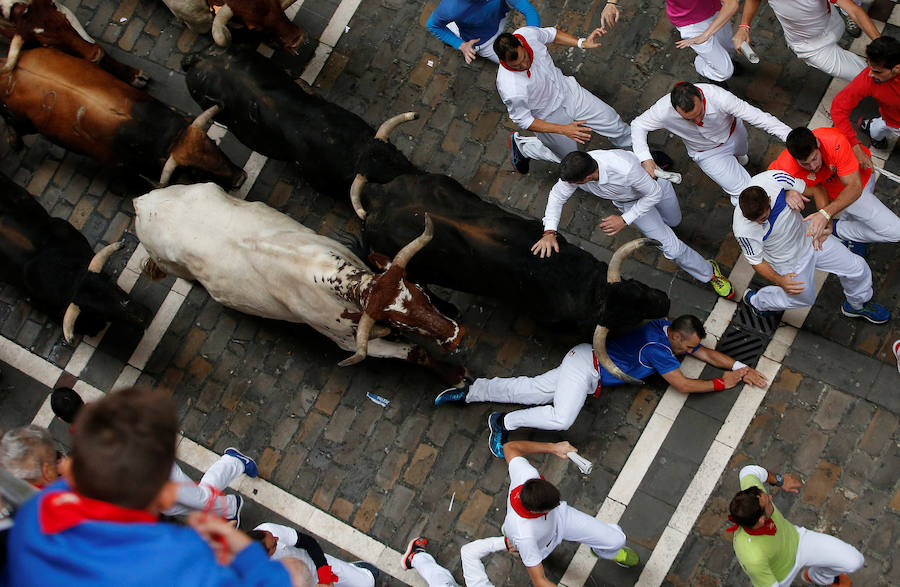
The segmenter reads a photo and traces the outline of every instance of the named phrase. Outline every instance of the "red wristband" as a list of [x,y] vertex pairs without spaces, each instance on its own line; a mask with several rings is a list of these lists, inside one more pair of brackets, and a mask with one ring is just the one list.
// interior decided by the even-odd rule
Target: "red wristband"
[[725,389],[725,383],[723,378],[715,378],[711,381],[713,381],[714,391],[721,391]]
[[543,233],[543,235],[551,234],[556,235],[558,231],[554,230],[545,230]]
[[339,578],[332,572],[332,568],[329,564],[321,567],[317,568],[317,575],[318,583],[323,584],[329,584],[338,582]]
[[739,23],[738,28],[745,28],[749,30],[751,28],[750,25],[746,24],[740,24]]

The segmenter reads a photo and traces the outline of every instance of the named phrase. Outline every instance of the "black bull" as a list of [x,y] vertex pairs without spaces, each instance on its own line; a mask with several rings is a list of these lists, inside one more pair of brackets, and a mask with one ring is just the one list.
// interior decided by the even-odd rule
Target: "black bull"
[[88,269],[95,255],[87,239],[67,221],[51,217],[27,191],[0,174],[0,279],[21,289],[33,305],[58,322],[62,322],[67,310],[71,316],[72,303],[80,309],[74,324],[74,332],[91,336],[98,334],[108,322],[123,323],[142,330],[150,320],[150,311],[131,300],[108,276]]
[[183,61],[189,92],[202,107],[222,106],[216,119],[225,125],[246,145],[269,157],[297,162],[306,180],[319,191],[346,198],[353,178],[359,173],[369,180],[362,193],[362,204],[368,214],[365,220],[365,236],[374,251],[392,256],[420,232],[424,211],[431,215],[435,225],[433,242],[410,263],[409,272],[417,281],[501,299],[556,329],[575,329],[583,336],[599,323],[612,329],[631,327],[644,319],[666,316],[670,303],[665,293],[632,280],[611,284],[607,282],[607,264],[560,238],[560,253],[543,260],[531,254],[530,247],[540,236],[543,228],[537,220],[527,219],[485,201],[447,176],[421,173],[388,141],[375,139],[375,130],[357,115],[304,91],[278,66],[254,52],[227,53],[215,49],[186,57]]

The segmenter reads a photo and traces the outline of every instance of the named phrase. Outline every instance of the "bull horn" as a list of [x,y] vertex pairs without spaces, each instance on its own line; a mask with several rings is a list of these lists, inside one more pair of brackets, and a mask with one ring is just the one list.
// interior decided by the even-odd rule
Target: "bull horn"
[[648,238],[640,238],[628,242],[618,248],[614,253],[608,265],[607,283],[616,283],[621,281],[621,268],[626,258],[634,251],[644,245],[658,244],[658,241]]
[[171,154],[165,164],[161,174],[159,183],[160,187],[164,187],[168,185],[175,170],[179,166],[175,159]]
[[620,369],[610,358],[606,350],[606,341],[609,330],[605,326],[598,325],[595,329],[593,339],[593,344],[594,354],[598,364],[602,366],[605,370],[617,378],[627,383],[639,384],[643,384],[643,381],[632,377]]
[[372,329],[375,324],[375,320],[368,314],[364,312],[360,319],[357,329],[356,340],[357,347],[354,355],[338,363],[338,365],[343,367],[353,365],[362,361],[367,355],[368,342]]
[[212,35],[216,44],[222,47],[228,47],[231,43],[231,33],[227,25],[234,15],[233,11],[227,4],[220,7],[216,13],[212,25]]
[[429,243],[433,236],[433,222],[430,217],[426,212],[425,217],[425,228],[422,234],[404,247],[396,254],[392,262],[392,266],[396,266],[404,269],[413,256],[420,251],[423,247]]
[[70,303],[67,308],[63,318],[62,329],[63,327],[63,336],[67,343],[72,344],[74,340],[74,325],[81,311],[78,305]]
[[419,118],[417,112],[407,112],[395,116],[385,121],[379,128],[376,133],[375,138],[383,141],[387,141],[388,137],[395,129],[399,124]]
[[21,50],[24,44],[24,40],[22,36],[16,33],[10,43],[6,62],[0,70],[0,73],[6,73],[13,70],[16,66],[20,55]]
[[205,132],[207,125],[211,122],[213,117],[221,111],[221,106],[217,105],[213,105],[199,115],[197,117],[191,124],[192,127],[199,128]]
[[361,174],[357,174],[351,186],[350,193],[351,202],[355,212],[361,220],[365,220],[367,213],[361,202],[361,194],[364,187],[367,182],[367,178]]
[[88,266],[88,272],[100,273],[103,267],[108,260],[110,256],[122,246],[122,242],[116,242],[106,246],[94,255]]

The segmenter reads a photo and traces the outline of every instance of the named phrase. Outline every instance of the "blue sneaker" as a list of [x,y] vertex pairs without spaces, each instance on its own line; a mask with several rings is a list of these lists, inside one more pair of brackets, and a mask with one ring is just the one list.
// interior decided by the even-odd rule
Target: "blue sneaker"
[[883,324],[890,320],[891,314],[887,308],[877,303],[869,301],[865,303],[861,309],[855,309],[846,301],[841,305],[841,310],[844,316],[855,318],[864,318],[874,324]]
[[837,226],[839,219],[836,218],[832,220],[832,233],[841,243],[844,246],[853,253],[865,259],[868,259],[868,248],[866,243],[843,238],[837,233]]
[[511,152],[511,162],[516,171],[523,175],[528,174],[530,166],[530,159],[524,156],[519,149],[515,139],[518,135],[518,133],[511,133],[508,138],[508,142]]
[[236,499],[236,507],[234,516],[226,519],[230,522],[233,521],[235,522],[235,527],[238,528],[240,527],[240,516],[243,505],[243,498],[239,495],[235,494],[234,496]]
[[489,415],[488,422],[490,432],[489,437],[489,447],[492,454],[498,458],[504,458],[504,453],[503,446],[505,443],[508,432],[503,424],[505,413],[501,412],[494,412]]
[[437,395],[434,401],[434,406],[439,406],[448,403],[454,403],[463,402],[465,399],[469,390],[469,386],[465,386],[462,388],[449,388]]
[[370,572],[373,576],[376,585],[378,584],[378,580],[380,573],[379,569],[372,564],[364,561],[356,561],[351,563],[352,565],[366,570]]
[[765,311],[757,309],[756,307],[752,305],[751,300],[756,294],[756,291],[748,288],[745,292],[742,299],[745,305],[759,318],[772,318],[777,316],[778,312],[772,311]]
[[224,454],[235,458],[241,461],[244,466],[244,472],[248,477],[255,478],[258,476],[258,467],[254,460],[240,452],[239,450],[233,447],[230,447],[225,450]]

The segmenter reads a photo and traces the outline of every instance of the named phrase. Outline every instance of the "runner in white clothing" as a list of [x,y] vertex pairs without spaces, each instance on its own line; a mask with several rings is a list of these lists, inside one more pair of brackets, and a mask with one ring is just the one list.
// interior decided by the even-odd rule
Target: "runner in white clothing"
[[255,462],[235,448],[228,448],[225,452],[204,474],[199,483],[195,482],[181,470],[177,463],[173,463],[170,480],[178,485],[177,500],[175,506],[162,512],[166,515],[171,516],[186,515],[194,511],[210,511],[230,521],[235,521],[237,528],[240,524],[240,513],[244,502],[240,495],[232,494],[226,495],[222,493],[229,484],[243,474],[253,478],[258,476],[258,469]]
[[890,312],[883,306],[871,301],[873,293],[871,272],[864,260],[847,249],[827,231],[815,246],[804,225],[804,221],[799,211],[804,205],[802,194],[806,187],[805,182],[783,171],[773,170],[756,175],[740,196],[739,205],[734,211],[733,232],[747,260],[761,276],[776,284],[758,290],[747,289],[742,299],[759,315],[772,316],[778,311],[811,305],[815,301],[816,293],[813,283],[814,271],[817,269],[838,275],[847,300],[842,305],[842,313],[849,317],[862,317],[873,323],[880,324],[890,320]]
[[[840,47],[838,43],[844,32],[845,26],[839,12],[832,4],[844,10],[872,40],[881,36],[866,12],[851,0],[768,0],[783,29],[786,44],[804,62],[832,76],[850,81],[866,67],[865,61],[859,56]],[[750,25],[759,8],[762,0],[745,0],[741,21],[733,40],[734,47],[739,50],[742,43],[750,41]]]
[[682,138],[689,155],[711,179],[718,183],[731,198],[732,205],[736,205],[738,196],[748,183],[750,176],[743,167],[748,161],[747,132],[742,121],[748,122],[784,141],[791,129],[775,117],[754,107],[725,90],[714,85],[679,82],[668,95],[661,98],[649,109],[632,121],[633,151],[652,178],[656,168],[647,143],[648,132],[664,129]]
[[640,563],[638,553],[625,546],[626,536],[618,525],[605,523],[590,515],[575,509],[560,501],[560,492],[554,485],[544,479],[524,456],[530,454],[552,454],[562,459],[567,459],[567,452],[578,452],[569,442],[552,443],[520,441],[506,443],[504,448],[510,476],[510,487],[507,502],[507,512],[503,527],[504,534],[517,549],[534,586],[552,585],[545,576],[542,563],[562,541],[567,540],[586,544],[600,558],[611,560],[624,567],[633,567]]
[[333,585],[337,587],[372,587],[376,584],[379,571],[371,564],[362,562],[348,563],[324,553],[316,540],[312,537],[287,526],[271,523],[262,523],[247,534],[254,540],[260,542],[272,560],[280,560],[291,558],[299,560],[306,568],[319,585]]
[[520,128],[534,131],[537,137],[523,137],[514,132],[509,139],[513,166],[521,173],[528,173],[530,159],[534,158],[558,163],[567,154],[591,139],[591,130],[608,137],[616,147],[630,147],[632,141],[629,127],[611,107],[578,84],[574,77],[563,75],[550,56],[546,46],[551,44],[588,49],[598,47],[601,30],[596,28],[588,37],[579,39],[556,28],[522,27],[512,34],[503,33],[494,41],[494,51],[501,60],[497,75],[497,88],[512,120]]
[[682,217],[677,198],[671,183],[663,179],[654,180],[647,176],[636,156],[628,150],[595,150],[588,152],[575,151],[565,156],[560,166],[560,179],[551,190],[543,219],[544,231],[542,238],[532,247],[532,252],[542,258],[560,250],[556,235],[562,209],[565,203],[579,187],[592,194],[611,201],[623,214],[604,217],[599,227],[608,235],[614,235],[627,225],[634,224],[646,237],[657,240],[665,257],[672,260],[698,281],[711,284],[718,295],[729,298],[733,295],[732,286],[713,260],[707,260],[679,239],[670,227],[679,225]]
[[[494,587],[487,574],[481,559],[489,554],[501,551],[515,552],[515,548],[509,543],[504,536],[497,536],[473,541],[462,546],[460,550],[461,563],[465,580],[466,587]],[[457,587],[457,583],[450,572],[438,564],[432,556],[424,550],[429,544],[428,538],[418,537],[411,540],[406,551],[402,556],[401,563],[405,569],[417,571],[430,587]]]

